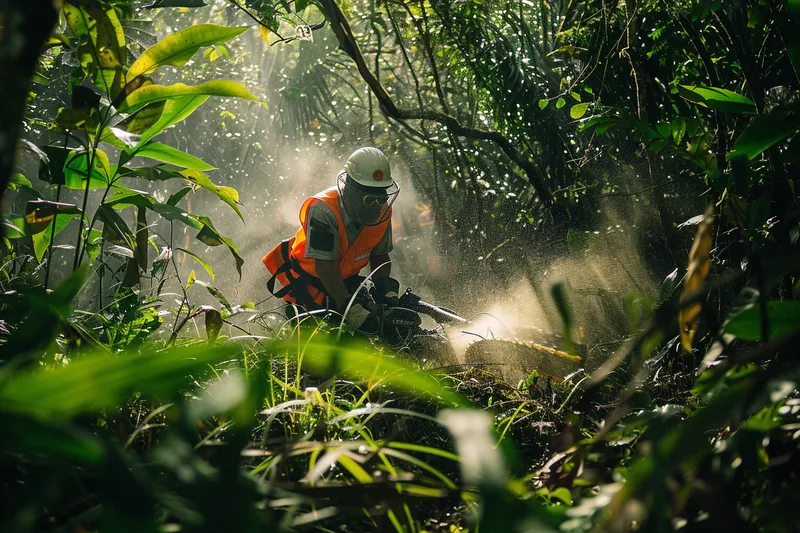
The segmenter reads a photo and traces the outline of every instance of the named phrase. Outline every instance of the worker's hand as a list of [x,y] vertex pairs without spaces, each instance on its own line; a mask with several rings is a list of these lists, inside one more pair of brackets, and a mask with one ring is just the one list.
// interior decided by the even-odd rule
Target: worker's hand
[[377,328],[376,321],[372,314],[365,306],[360,303],[353,303],[346,315],[347,322],[354,328],[361,331],[372,332],[374,329],[377,333]]
[[381,277],[374,280],[375,290],[375,298],[378,303],[384,304],[389,307],[397,307],[399,304],[399,282],[393,278],[387,277]]

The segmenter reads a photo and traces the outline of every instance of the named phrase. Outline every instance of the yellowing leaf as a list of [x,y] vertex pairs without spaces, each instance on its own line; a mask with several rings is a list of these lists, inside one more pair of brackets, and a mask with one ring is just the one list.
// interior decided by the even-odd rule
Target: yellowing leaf
[[185,290],[188,290],[191,285],[197,280],[196,274],[194,270],[191,270],[189,275],[185,286]]
[[245,32],[249,27],[228,27],[209,24],[200,24],[169,35],[161,41],[144,52],[131,66],[127,74],[127,79],[132,80],[141,75],[146,75],[151,73],[161,66],[168,65],[179,67],[184,65],[202,47],[225,42],[234,38]]
[[575,121],[583,117],[588,109],[590,103],[586,102],[584,103],[580,103],[575,105],[571,107],[570,111],[570,115]]
[[166,86],[152,84],[144,86],[131,92],[120,107],[123,111],[127,109],[161,101],[174,99],[185,96],[218,96],[242,98],[254,101],[260,100],[238,82],[224,80],[214,80],[194,86],[178,83]]
[[[699,224],[698,230],[689,257],[689,263],[680,298],[681,302],[694,297],[700,292],[710,270],[710,257],[713,241],[712,237],[713,219],[713,207],[708,207],[705,213],[703,221]],[[682,345],[687,352],[691,353],[693,340],[698,327],[698,318],[703,306],[699,301],[681,309],[678,318]]]
[[269,29],[262,25],[259,25],[259,29],[261,37],[265,43],[270,44],[269,36],[271,32]]

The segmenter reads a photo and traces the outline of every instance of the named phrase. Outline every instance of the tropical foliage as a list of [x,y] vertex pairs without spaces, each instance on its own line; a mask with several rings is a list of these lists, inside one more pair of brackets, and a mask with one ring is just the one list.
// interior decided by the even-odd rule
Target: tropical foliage
[[[0,57],[9,98],[0,128],[0,183],[3,189],[0,325],[0,457],[3,531],[644,531],[795,531],[800,453],[798,251],[800,212],[795,184],[800,150],[800,3],[795,0],[482,2],[475,0],[366,1],[174,0],[65,0],[62,4],[5,2],[0,25]],[[431,224],[413,224],[397,247],[417,265],[410,244],[434,240],[438,262],[404,272],[428,281],[445,301],[456,292],[476,301],[490,292],[511,298],[511,280],[525,279],[568,350],[588,356],[582,369],[558,380],[523,361],[527,379],[508,384],[494,366],[464,364],[437,369],[316,323],[300,328],[253,303],[265,295],[240,291],[250,261],[259,262],[259,220],[282,228],[281,200],[306,193],[280,169],[367,142],[383,147],[404,169]],[[574,261],[591,278],[591,256],[615,256],[627,286],[589,292],[553,282],[551,271]],[[631,242],[645,266],[634,274],[613,250]],[[233,258],[233,270],[221,265],[215,247]]]

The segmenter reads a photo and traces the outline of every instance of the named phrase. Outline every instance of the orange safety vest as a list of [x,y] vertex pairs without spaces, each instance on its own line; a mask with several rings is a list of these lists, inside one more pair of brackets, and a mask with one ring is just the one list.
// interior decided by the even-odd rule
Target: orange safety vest
[[[351,245],[348,240],[342,215],[338,188],[334,186],[306,200],[301,207],[300,216],[301,227],[294,237],[283,241],[269,252],[262,261],[272,275],[267,285],[270,292],[290,303],[301,305],[309,309],[322,307],[326,295],[323,286],[316,273],[315,259],[305,257],[309,208],[313,203],[322,201],[333,211],[338,224],[338,257],[334,263],[335,269],[343,279],[356,275],[369,263],[371,251],[377,246],[383,237],[391,220],[391,207],[386,221],[374,226],[364,226]],[[273,287],[276,279],[284,287],[276,292]]]

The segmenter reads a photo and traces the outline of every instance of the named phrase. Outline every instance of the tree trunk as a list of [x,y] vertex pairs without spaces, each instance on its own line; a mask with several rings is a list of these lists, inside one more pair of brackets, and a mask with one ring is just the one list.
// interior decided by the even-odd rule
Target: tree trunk
[[0,0],[0,83],[0,95],[4,95],[0,109],[0,202],[8,186],[10,177],[14,170],[15,156],[32,77],[35,71],[39,55],[57,20],[58,8],[54,6],[60,2],[56,0]]

